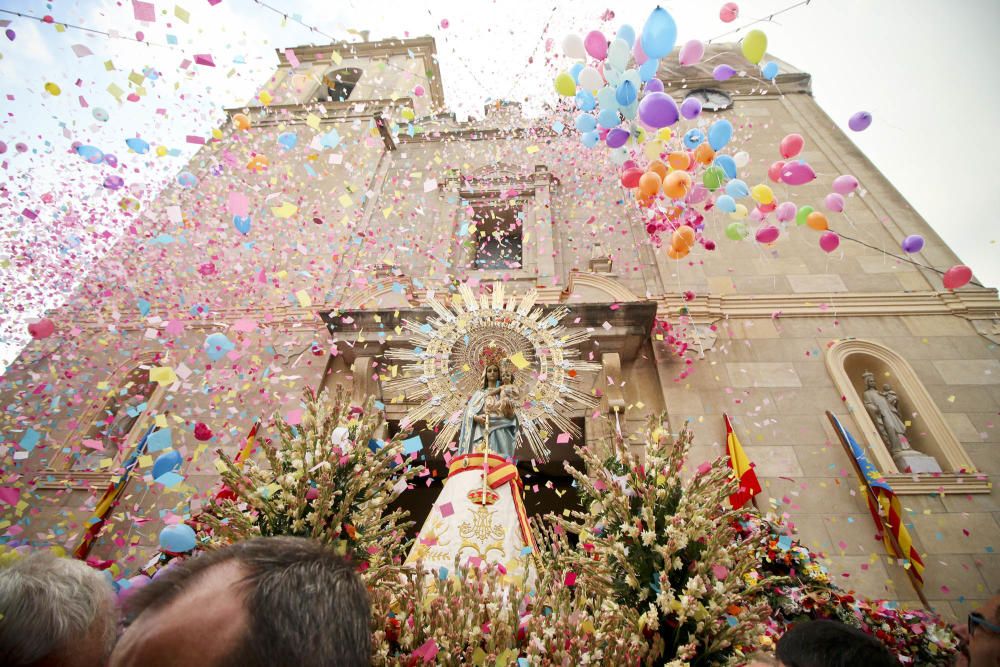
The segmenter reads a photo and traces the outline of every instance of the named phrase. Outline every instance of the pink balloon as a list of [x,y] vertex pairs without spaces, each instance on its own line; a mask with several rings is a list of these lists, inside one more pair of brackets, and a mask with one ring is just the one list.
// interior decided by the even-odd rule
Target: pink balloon
[[781,182],[794,186],[801,185],[808,183],[815,179],[816,175],[811,166],[804,162],[798,161],[794,162],[786,163],[781,172]]
[[768,171],[768,175],[770,179],[774,182],[781,182],[781,175],[786,163],[783,161],[776,161],[769,167]]
[[859,186],[859,181],[852,175],[846,174],[837,177],[832,184],[832,190],[835,192],[845,196],[856,190]]
[[780,230],[776,227],[772,225],[768,225],[758,229],[755,235],[756,241],[763,244],[769,244],[775,242],[778,238],[780,234]]
[[634,42],[632,50],[633,56],[637,65],[641,65],[645,63],[648,59],[648,57],[642,49],[641,44],[641,39],[636,38]]
[[958,289],[969,283],[972,278],[972,272],[970,268],[964,265],[956,265],[948,270],[943,277],[943,284],[946,289]]
[[819,244],[822,250],[828,253],[832,252],[838,248],[840,243],[840,237],[834,232],[826,231],[820,237]]
[[800,153],[804,145],[804,140],[801,135],[793,133],[784,137],[780,143],[779,148],[782,157],[786,159],[792,158]]
[[703,57],[705,48],[703,43],[698,40],[690,40],[679,50],[679,65],[686,66],[697,64]]
[[747,217],[751,222],[758,223],[762,222],[766,216],[766,212],[762,211],[759,207],[755,207],[752,211],[750,211]]
[[50,336],[54,333],[55,327],[54,323],[48,318],[43,318],[28,325],[28,331],[32,338],[38,340],[46,338]]
[[776,208],[776,217],[779,222],[786,222],[794,219],[797,212],[797,206],[792,202],[783,202]]
[[690,204],[700,203],[706,200],[709,196],[710,192],[703,184],[697,182],[689,191],[686,197],[685,201]]
[[727,2],[721,7],[719,16],[721,21],[725,23],[729,23],[735,20],[739,14],[739,9],[737,4],[732,2]]
[[825,197],[824,206],[830,211],[839,213],[843,211],[845,203],[842,195],[838,193],[830,193]]
[[594,30],[587,34],[584,40],[584,47],[588,54],[598,60],[603,60],[607,57],[608,43],[604,35],[599,31]]

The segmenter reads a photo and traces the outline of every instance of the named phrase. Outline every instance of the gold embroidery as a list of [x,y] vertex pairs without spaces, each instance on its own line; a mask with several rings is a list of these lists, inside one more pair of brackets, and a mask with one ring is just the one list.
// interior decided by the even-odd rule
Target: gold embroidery
[[504,527],[493,523],[493,518],[495,511],[488,510],[487,506],[481,505],[477,505],[472,514],[473,519],[472,523],[467,522],[460,524],[460,535],[463,540],[469,540],[474,538],[480,542],[485,542],[490,539],[497,540],[501,540],[504,538],[506,531]]

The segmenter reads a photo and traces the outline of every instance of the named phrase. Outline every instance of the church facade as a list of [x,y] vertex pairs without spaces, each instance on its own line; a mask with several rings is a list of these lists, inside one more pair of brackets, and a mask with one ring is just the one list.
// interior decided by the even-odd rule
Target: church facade
[[[599,148],[589,152],[561,120],[525,118],[513,104],[490,104],[482,121],[458,122],[448,111],[432,38],[304,46],[280,51],[278,71],[245,106],[229,109],[226,123],[151,206],[132,215],[127,235],[57,314],[55,336],[30,344],[2,378],[4,463],[21,495],[4,509],[3,540],[76,546],[98,498],[142,437],[155,428],[158,448],[141,457],[132,483],[92,551],[137,567],[153,552],[160,527],[195,514],[217,480],[214,451],[238,452],[255,422],[280,414],[295,423],[303,387],[347,392],[359,406],[372,397],[396,429],[412,402],[385,387],[398,371],[387,352],[408,344],[401,322],[428,317],[427,298],[449,299],[460,282],[482,291],[501,281],[514,294],[537,290],[539,305],[570,307],[567,328],[589,333],[580,355],[602,369],[585,380],[600,407],[571,415],[583,435],[574,443],[551,439],[552,460],[543,464],[521,451],[528,512],[556,511],[573,501],[563,461],[577,462],[574,445],[598,444],[616,429],[632,434],[635,448],[649,416],[665,412],[676,430],[686,423],[696,434],[692,465],[725,454],[727,414],[762,482],[759,506],[782,515],[811,549],[826,554],[835,583],[873,597],[915,602],[917,597],[903,570],[877,540],[863,490],[825,412],[837,415],[902,498],[910,531],[925,560],[926,597],[946,615],[961,616],[1000,587],[1000,516],[993,481],[1000,470],[1000,436],[994,424],[1000,411],[1000,305],[996,290],[973,286],[947,291],[935,272],[890,257],[905,236],[920,233],[928,243],[913,259],[941,270],[959,262],[937,235],[825,114],[810,95],[810,77],[786,64],[771,86],[738,77],[718,83],[705,66],[661,68],[658,76],[677,100],[692,94],[703,98],[704,118],[729,117],[752,161],[745,167],[747,183],[763,182],[782,136],[797,131],[819,180],[780,195],[819,208],[834,176],[851,173],[861,183],[843,215],[830,214],[831,227],[861,241],[824,254],[812,229],[791,226],[773,246],[724,239],[725,215],[705,210],[716,245],[675,261],[651,242],[640,213]],[[419,522],[441,487],[437,472],[403,495]],[[174,450],[183,462],[167,483],[153,478],[153,460]],[[737,51],[721,46],[710,52],[713,64],[745,65]],[[432,469],[445,469],[425,448]]]

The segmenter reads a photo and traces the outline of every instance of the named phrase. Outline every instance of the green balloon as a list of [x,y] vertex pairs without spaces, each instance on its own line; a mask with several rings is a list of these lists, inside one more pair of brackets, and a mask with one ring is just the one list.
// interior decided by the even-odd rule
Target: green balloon
[[717,166],[707,167],[703,175],[703,183],[710,191],[714,191],[721,187],[726,179],[726,175],[723,169]]
[[798,211],[796,215],[796,224],[799,226],[803,226],[807,224],[807,219],[810,214],[814,212],[814,208],[810,206],[802,206]]
[[748,235],[749,232],[745,223],[737,221],[729,224],[725,229],[725,234],[730,240],[739,241],[745,239]]

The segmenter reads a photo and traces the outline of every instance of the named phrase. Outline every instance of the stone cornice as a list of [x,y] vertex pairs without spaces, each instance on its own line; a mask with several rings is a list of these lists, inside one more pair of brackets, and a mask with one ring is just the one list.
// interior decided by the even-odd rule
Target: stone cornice
[[237,113],[253,113],[253,127],[262,127],[283,124],[305,124],[308,115],[313,114],[320,116],[320,124],[327,124],[351,121],[357,119],[370,119],[379,114],[389,113],[395,109],[408,108],[413,109],[413,99],[408,97],[394,99],[380,98],[348,101],[322,102],[312,101],[307,103],[275,104],[266,107],[258,106],[234,107],[225,109],[230,118]]

